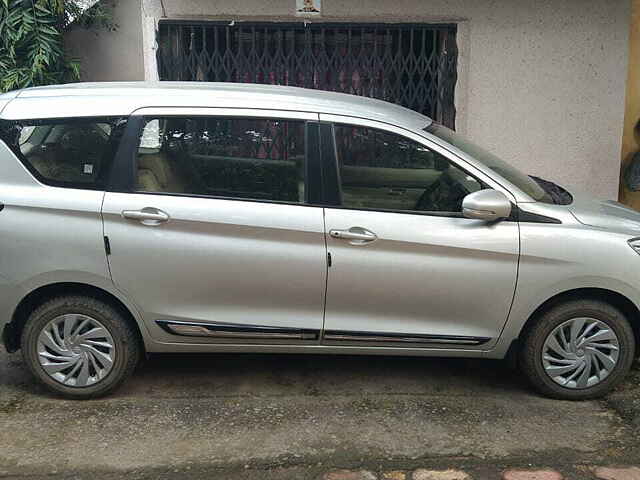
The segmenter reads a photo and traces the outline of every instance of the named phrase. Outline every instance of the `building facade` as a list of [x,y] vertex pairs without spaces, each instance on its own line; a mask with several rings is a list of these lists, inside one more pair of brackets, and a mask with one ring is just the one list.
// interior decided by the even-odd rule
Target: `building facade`
[[115,11],[117,32],[71,31],[65,40],[70,53],[82,61],[84,81],[159,80],[232,81],[290,84],[380,97],[419,110],[450,126],[530,174],[552,180],[570,189],[586,191],[604,198],[618,198],[628,59],[631,2],[622,0],[322,0],[317,12],[300,14],[297,0],[246,1],[218,0],[119,0]]

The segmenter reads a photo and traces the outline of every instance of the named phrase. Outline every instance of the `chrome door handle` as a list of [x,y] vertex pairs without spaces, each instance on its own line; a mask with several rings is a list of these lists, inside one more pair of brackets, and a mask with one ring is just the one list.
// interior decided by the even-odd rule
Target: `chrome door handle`
[[348,230],[344,230],[334,229],[330,230],[329,234],[332,238],[350,240],[350,243],[355,245],[373,242],[378,238],[376,234],[366,229],[359,227],[352,227]]
[[125,210],[121,212],[124,219],[137,220],[146,225],[156,225],[167,222],[170,218],[168,214],[158,209],[146,207],[140,210]]

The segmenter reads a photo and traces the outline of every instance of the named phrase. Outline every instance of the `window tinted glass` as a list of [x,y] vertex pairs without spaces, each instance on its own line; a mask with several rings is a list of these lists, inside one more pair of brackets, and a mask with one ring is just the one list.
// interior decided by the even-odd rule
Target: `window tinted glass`
[[3,124],[2,138],[41,182],[52,185],[76,188],[104,188],[125,121],[120,119],[94,119],[87,119],[20,121]]
[[445,157],[413,141],[397,135],[374,129],[341,125],[336,125],[335,130],[342,195],[342,205],[351,208],[412,211],[442,213],[460,213],[463,198],[469,193],[485,188],[480,182],[448,161]]
[[487,167],[497,173],[537,201],[548,203],[554,203],[552,198],[541,186],[541,185],[529,176],[522,173],[512,166],[491,153],[474,144],[459,134],[437,123],[433,123],[424,130],[433,134],[458,148],[481,162]]
[[139,191],[202,195],[288,202],[304,202],[305,142],[305,125],[303,121],[263,119],[205,117],[168,117],[147,119],[141,136],[137,164],[137,187]]

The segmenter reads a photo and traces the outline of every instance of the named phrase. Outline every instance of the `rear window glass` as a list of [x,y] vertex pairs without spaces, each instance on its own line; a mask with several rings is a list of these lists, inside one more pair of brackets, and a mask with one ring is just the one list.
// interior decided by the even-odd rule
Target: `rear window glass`
[[306,159],[305,152],[305,121],[274,119],[208,117],[204,116],[190,117],[148,118],[141,133],[137,161],[137,191],[142,192],[209,196],[214,197],[294,203],[304,203]]
[[55,186],[89,189],[101,189],[105,187],[108,176],[125,122],[119,118],[88,118],[84,119],[27,120],[4,122],[0,130],[1,137],[31,172],[43,183]]

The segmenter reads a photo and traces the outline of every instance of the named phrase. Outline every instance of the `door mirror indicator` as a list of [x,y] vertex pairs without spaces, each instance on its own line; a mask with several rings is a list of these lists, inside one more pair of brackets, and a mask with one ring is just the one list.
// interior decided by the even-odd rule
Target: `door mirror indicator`
[[462,207],[464,217],[474,219],[478,219],[488,221],[495,221],[501,219],[508,218],[511,213],[512,207],[511,203],[505,194],[496,190],[488,189],[475,192],[468,195],[463,199]]

